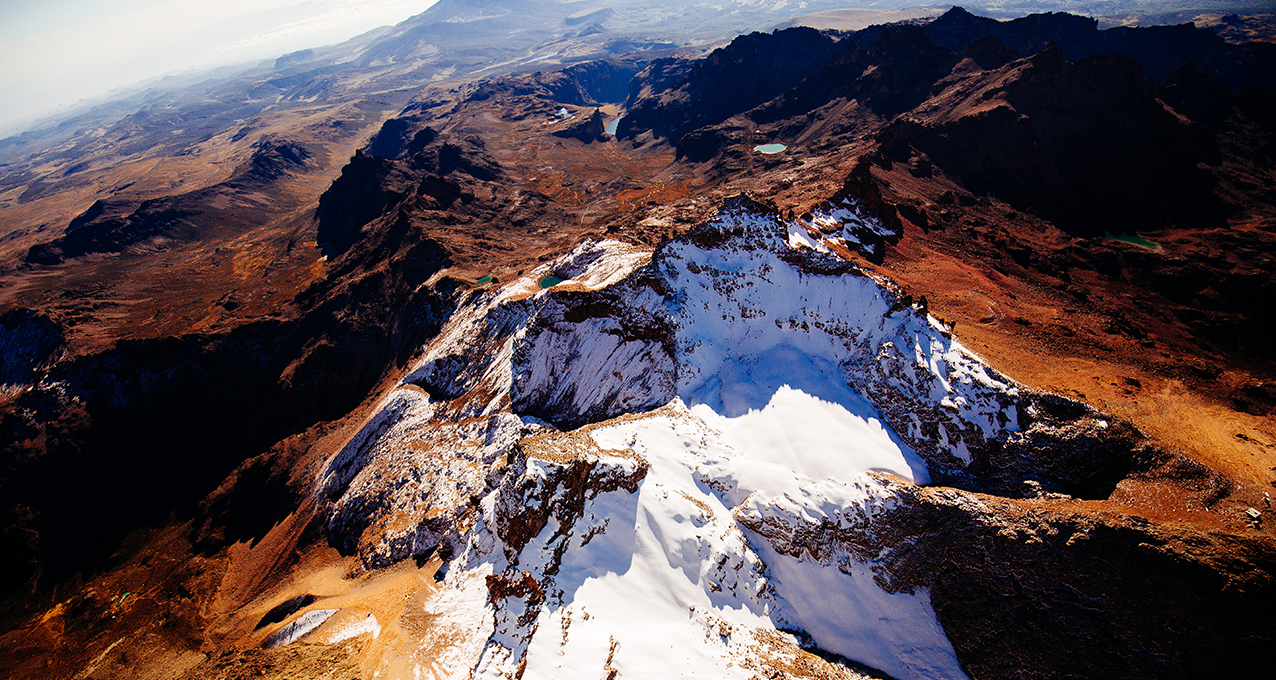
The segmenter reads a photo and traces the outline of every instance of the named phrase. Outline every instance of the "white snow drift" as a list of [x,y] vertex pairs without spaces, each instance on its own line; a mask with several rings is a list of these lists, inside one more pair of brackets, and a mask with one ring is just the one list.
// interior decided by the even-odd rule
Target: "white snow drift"
[[[731,204],[696,236],[664,245],[653,255],[614,243],[592,243],[460,309],[362,431],[328,465],[317,491],[330,505],[328,531],[337,545],[356,551],[373,567],[435,548],[448,559],[440,594],[425,606],[452,645],[418,677],[539,677],[750,677],[786,669],[805,644],[906,679],[965,677],[923,590],[887,592],[874,576],[879,564],[833,536],[871,530],[873,519],[894,506],[896,484],[927,484],[935,466],[959,471],[984,442],[1016,430],[1015,385],[988,368],[886,283],[859,273],[777,218],[746,204]],[[567,281],[551,290],[537,290],[535,279],[552,272]],[[550,423],[592,424],[564,433]],[[851,667],[831,666],[831,672],[857,677]]]

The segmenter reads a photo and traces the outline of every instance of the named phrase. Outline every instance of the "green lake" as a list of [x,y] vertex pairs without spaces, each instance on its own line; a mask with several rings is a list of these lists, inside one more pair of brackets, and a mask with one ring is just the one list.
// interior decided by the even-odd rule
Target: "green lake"
[[555,276],[547,276],[539,279],[539,285],[541,289],[546,289],[557,285],[563,282],[563,279]]
[[771,143],[769,144],[764,144],[755,146],[754,151],[766,154],[777,154],[786,150],[786,145],[778,143]]
[[1134,234],[1123,234],[1115,235],[1109,232],[1105,232],[1104,236],[1108,239],[1137,246],[1155,252],[1162,252],[1163,248],[1160,244]]

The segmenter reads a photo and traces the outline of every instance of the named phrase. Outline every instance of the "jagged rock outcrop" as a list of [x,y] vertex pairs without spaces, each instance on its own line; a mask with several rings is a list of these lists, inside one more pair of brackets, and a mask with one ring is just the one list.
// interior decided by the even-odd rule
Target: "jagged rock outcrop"
[[558,138],[575,139],[587,143],[605,140],[606,115],[596,108],[591,115],[580,119],[553,133]]
[[0,316],[0,390],[14,389],[31,384],[38,376],[38,372],[49,368],[64,343],[63,330],[46,316],[26,309],[13,309]]
[[[924,27],[925,32],[936,44],[954,51],[963,50],[975,40],[984,36],[996,37],[1021,57],[1028,57],[1054,43],[1073,61],[1094,55],[1113,54],[1130,57],[1142,65],[1146,74],[1157,82],[1164,80],[1169,72],[1190,59],[1204,66],[1213,79],[1236,91],[1249,84],[1272,90],[1276,85],[1273,75],[1276,64],[1276,49],[1270,44],[1253,42],[1237,45],[1226,42],[1214,32],[1188,23],[1172,26],[1127,27],[1099,30],[1097,19],[1058,12],[1049,12],[1003,21],[977,16],[959,7],[955,7]],[[883,30],[875,27],[865,31],[874,32]]]
[[[658,62],[638,76],[638,87],[631,85],[631,94],[626,103],[626,116],[618,123],[617,136],[624,140],[648,130],[676,145],[685,134],[697,128],[718,123],[734,115],[766,102],[794,86],[807,75],[820,67],[834,50],[837,43],[832,37],[809,28],[792,28],[770,34],[755,33],[737,38],[729,45],[692,64],[686,76],[678,80],[678,62]],[[660,87],[668,82],[674,87]]]
[[[1106,676],[1128,678],[1157,677],[1190,678],[1224,669],[1243,675],[1260,671],[1263,663],[1252,661],[1267,633],[1252,634],[1273,586],[1270,570],[1276,546],[1263,540],[1240,547],[1224,536],[1193,533],[1179,536],[1137,517],[1097,517],[1084,513],[937,488],[921,488],[883,480],[892,503],[848,526],[831,518],[786,517],[784,521],[745,513],[738,519],[785,554],[823,560],[846,555],[870,564],[875,581],[890,593],[925,589],[967,672],[973,677],[1022,678]],[[1233,641],[1217,645],[1221,636]]]
[[[374,220],[396,214],[399,221],[407,219],[404,209],[448,210],[457,199],[467,204],[475,198],[472,193],[463,190],[456,177],[461,176],[471,181],[490,181],[501,177],[502,171],[498,163],[484,152],[482,141],[472,137],[442,138],[427,126],[413,131],[412,140],[402,152],[397,152],[397,142],[383,141],[380,134],[369,147],[369,153],[358,152],[343,169],[341,174],[321,197],[315,213],[318,239],[322,247],[332,254],[342,254],[361,238],[361,231]],[[412,128],[410,121],[391,126],[393,120],[382,126],[387,140],[400,139]],[[392,156],[372,155],[373,148],[380,148]]]
[[1202,167],[1221,162],[1211,137],[1165,108],[1135,62],[1121,57],[1091,57],[1069,64],[1060,49],[1051,47],[1028,59],[970,76],[957,73],[934,86],[940,92],[925,105],[929,111],[945,111],[941,117],[925,114],[899,120],[881,133],[882,146],[892,161],[907,162],[913,153],[921,153],[977,195],[994,195],[1023,211],[1042,216],[1066,231],[1086,236],[1161,229],[1171,225],[1208,229],[1225,225],[1227,211]]
[[386,121],[362,151],[363,155],[374,156],[394,160],[402,157],[414,155],[438,137],[437,132],[420,122],[419,116],[410,114],[392,118]]
[[[992,370],[961,346],[946,328],[886,281],[869,276],[827,246],[829,238],[744,197],[728,201],[714,218],[649,253],[613,242],[591,243],[461,307],[355,436],[326,463],[314,489],[329,543],[373,570],[407,559],[438,559],[454,652],[449,672],[548,674],[562,656],[648,673],[657,647],[670,668],[749,674],[812,647],[833,661],[826,672],[856,675],[858,667],[835,661],[842,656],[899,677],[946,677],[1053,674],[1066,667],[1052,651],[1017,652],[1000,638],[1081,651],[1095,639],[1015,628],[1032,610],[1075,607],[1074,593],[1033,572],[1030,591],[1005,593],[1017,614],[977,623],[962,597],[985,597],[1005,571],[973,572],[1036,550],[1011,530],[1055,536],[1064,524],[1101,541],[1061,545],[1062,561],[1079,564],[1111,549],[1123,560],[1138,537],[1108,522],[1051,511],[1037,523],[1028,507],[1038,498],[1105,497],[1118,482],[1159,465],[1185,465],[1128,424],[1082,403],[1026,389]],[[1107,590],[1098,604],[1104,621],[1127,616],[1144,637],[1093,661],[1094,667],[1127,673],[1145,652],[1171,640],[1124,609],[1128,601]],[[948,573],[954,558],[982,584],[976,588]],[[1239,600],[1213,605],[1205,597],[1191,606],[1238,612]],[[1198,649],[1188,661],[1158,665],[1175,673],[1205,658]],[[915,486],[934,480],[957,488],[933,491]],[[552,272],[562,282],[542,290],[537,281]],[[1270,578],[1256,577],[1253,588],[1270,588]],[[1020,502],[970,494],[989,491]]]

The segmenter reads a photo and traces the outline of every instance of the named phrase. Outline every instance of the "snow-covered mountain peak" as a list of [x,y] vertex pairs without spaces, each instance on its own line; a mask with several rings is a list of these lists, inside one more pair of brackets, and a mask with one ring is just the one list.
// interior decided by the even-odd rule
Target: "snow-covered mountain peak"
[[[852,660],[897,677],[965,677],[917,576],[893,573],[898,537],[882,528],[917,501],[917,486],[935,479],[975,488],[998,488],[1030,477],[1051,488],[1087,472],[1084,460],[1070,460],[1068,446],[1093,435],[1095,413],[1082,405],[1022,389],[971,354],[940,324],[888,282],[871,277],[832,250],[794,241],[795,224],[749,199],[728,200],[716,217],[651,252],[614,242],[589,243],[504,288],[480,294],[460,309],[357,435],[329,461],[318,487],[331,543],[373,568],[434,554],[444,562],[438,599],[464,632],[445,665],[422,670],[423,676],[583,677],[592,675],[755,677],[765,659],[819,666],[821,677],[859,677]],[[1022,452],[1039,450],[1053,446],[1048,464]],[[567,282],[544,287],[545,275]]]

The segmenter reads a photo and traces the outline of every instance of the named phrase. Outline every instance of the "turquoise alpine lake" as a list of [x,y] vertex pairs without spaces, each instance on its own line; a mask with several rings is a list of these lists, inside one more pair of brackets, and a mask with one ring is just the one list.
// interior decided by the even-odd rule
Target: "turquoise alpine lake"
[[770,143],[755,146],[754,151],[766,154],[777,154],[786,150],[786,145],[778,143]]
[[1155,252],[1160,252],[1164,250],[1160,244],[1134,234],[1121,234],[1115,235],[1109,232],[1105,232],[1104,236],[1108,239],[1137,246]]

